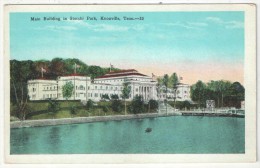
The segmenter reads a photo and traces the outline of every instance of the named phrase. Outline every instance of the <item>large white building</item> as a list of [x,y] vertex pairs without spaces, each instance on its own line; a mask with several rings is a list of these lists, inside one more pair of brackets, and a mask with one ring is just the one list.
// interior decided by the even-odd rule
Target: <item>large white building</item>
[[[161,92],[157,85],[157,81],[151,77],[140,73],[132,68],[128,70],[123,70],[114,72],[110,72],[104,75],[105,76],[100,76],[91,81],[90,77],[85,76],[76,74],[65,76],[61,76],[56,79],[58,80],[51,80],[37,79],[28,81],[28,93],[30,100],[41,100],[50,99],[65,100],[62,93],[62,88],[67,82],[71,82],[74,87],[72,95],[68,100],[77,100],[86,101],[90,99],[94,101],[99,101],[102,99],[102,95],[107,95],[111,98],[112,95],[117,95],[121,100],[122,96],[123,83],[128,83],[128,87],[131,87],[131,92],[128,100],[132,100],[136,96],[142,96],[145,101],[149,101],[151,99],[158,100],[158,99],[162,100],[166,98],[166,92]],[[177,92],[176,100],[181,101],[190,100],[190,86],[185,84],[178,84],[176,94]],[[167,98],[174,98],[174,92],[168,88]]]

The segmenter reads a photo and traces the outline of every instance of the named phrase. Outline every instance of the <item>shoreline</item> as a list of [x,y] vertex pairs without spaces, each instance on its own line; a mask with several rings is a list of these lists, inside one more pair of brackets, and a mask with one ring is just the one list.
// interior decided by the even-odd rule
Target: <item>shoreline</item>
[[218,117],[240,117],[244,118],[243,116],[235,114],[222,113],[218,113],[202,112],[203,111],[198,112],[194,112],[180,111],[182,112],[164,113],[156,113],[138,114],[118,115],[101,116],[81,117],[70,118],[50,119],[30,120],[20,121],[16,121],[10,122],[10,128],[16,128],[33,127],[50,126],[61,125],[70,124],[89,123],[97,122],[114,121],[126,120],[135,119],[156,118],[158,117],[179,116],[197,116]]
[[121,115],[117,115],[103,116],[83,117],[68,118],[54,119],[46,119],[34,120],[16,121],[10,122],[10,128],[14,128],[33,127],[47,126],[62,125],[69,124],[88,123],[96,122],[113,121],[127,120],[134,119],[154,118],[161,116],[160,117],[165,116],[167,115],[160,115],[157,113],[151,113],[147,114],[141,114]]

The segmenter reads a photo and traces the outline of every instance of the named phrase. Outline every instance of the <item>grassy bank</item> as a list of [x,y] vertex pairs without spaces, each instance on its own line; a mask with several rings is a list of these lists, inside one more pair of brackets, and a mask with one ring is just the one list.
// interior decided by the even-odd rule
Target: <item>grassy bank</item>
[[[84,105],[79,101],[57,101],[58,103],[58,107],[56,110],[52,111],[50,109],[50,102],[48,101],[37,101],[35,102],[28,102],[27,111],[28,109],[26,120],[52,119],[68,118],[81,117],[102,116],[115,115],[123,115],[125,114],[123,102],[120,103],[122,103],[120,109],[116,111],[114,111],[112,105],[112,101],[95,103],[92,107],[88,107]],[[14,105],[11,105],[11,121],[15,121],[15,109],[16,109]],[[149,109],[148,108],[147,104],[140,113],[148,113],[148,110],[151,114],[157,110],[153,110]],[[131,107],[131,102],[127,102],[127,114],[132,114],[134,113],[130,111]]]

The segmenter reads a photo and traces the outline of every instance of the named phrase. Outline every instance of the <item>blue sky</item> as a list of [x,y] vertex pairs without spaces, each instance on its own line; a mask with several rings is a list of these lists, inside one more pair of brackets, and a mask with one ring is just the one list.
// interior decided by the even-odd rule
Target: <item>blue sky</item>
[[[116,67],[124,69],[134,68],[148,75],[152,73],[159,75],[176,72],[185,77],[187,83],[191,83],[199,79],[207,81],[211,79],[215,79],[236,80],[234,73],[237,77],[237,81],[243,82],[244,40],[244,13],[238,11],[234,12],[156,12],[96,13],[10,13],[10,53],[11,59],[24,60],[52,59],[56,57],[69,58],[78,58],[90,65],[109,66],[110,62]],[[99,20],[95,21],[86,20],[82,21],[30,21],[31,17],[68,17],[81,17],[94,16]],[[121,21],[103,21],[98,19],[102,16],[108,17],[118,16]],[[144,20],[127,21],[123,20],[123,16],[130,17],[144,17]],[[199,75],[201,69],[207,69],[208,75]],[[192,71],[197,74],[191,74]]]

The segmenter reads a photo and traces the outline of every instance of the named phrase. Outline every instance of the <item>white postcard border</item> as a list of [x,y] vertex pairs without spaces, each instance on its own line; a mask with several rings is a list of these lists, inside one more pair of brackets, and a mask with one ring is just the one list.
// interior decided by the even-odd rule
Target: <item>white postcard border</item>
[[[182,5],[178,5],[173,5],[9,5],[5,6],[4,21],[5,19],[4,36],[5,78],[5,82],[4,86],[5,94],[5,155],[6,163],[159,163],[190,162],[194,163],[199,162],[254,162],[256,159],[256,9],[254,4],[228,4]],[[94,155],[91,154],[81,155],[10,155],[10,118],[9,114],[10,108],[10,89],[9,64],[10,52],[9,48],[10,44],[9,37],[9,12],[86,12],[86,10],[89,12],[93,11],[94,12],[100,11],[105,12],[111,11],[115,12],[138,11],[245,11],[245,64],[244,68],[245,102],[245,111],[250,113],[246,113],[245,122],[245,154],[151,154],[138,154]]]

